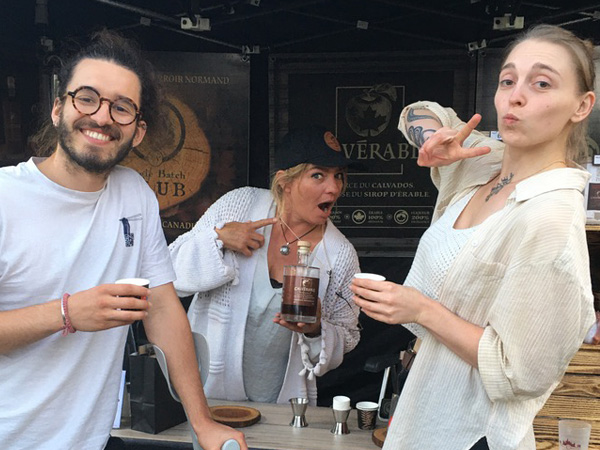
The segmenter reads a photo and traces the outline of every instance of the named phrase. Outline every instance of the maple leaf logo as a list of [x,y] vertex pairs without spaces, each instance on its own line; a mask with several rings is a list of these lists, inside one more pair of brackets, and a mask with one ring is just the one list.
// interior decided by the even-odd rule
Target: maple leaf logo
[[353,213],[352,217],[353,221],[358,224],[362,224],[366,219],[366,214],[361,210],[357,210]]
[[345,117],[348,124],[353,131],[358,135],[362,137],[370,137],[377,136],[386,129],[390,122],[392,113],[392,100],[396,100],[395,88],[390,85],[388,90],[379,86],[367,89],[363,89],[362,93],[350,99],[346,105]]
[[386,117],[379,115],[377,111],[370,106],[364,111],[362,118],[358,122],[360,127],[363,131],[367,131],[370,135],[374,135],[378,130],[380,126],[386,123]]

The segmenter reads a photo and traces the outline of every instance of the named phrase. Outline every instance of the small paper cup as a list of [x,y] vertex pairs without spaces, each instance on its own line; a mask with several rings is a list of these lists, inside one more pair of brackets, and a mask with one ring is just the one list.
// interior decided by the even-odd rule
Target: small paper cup
[[[124,279],[120,279],[115,282],[115,284],[128,284],[140,286],[147,288],[149,288],[149,281],[148,279],[140,278],[126,278]],[[137,298],[146,300],[146,297],[132,296]]]
[[144,287],[149,288],[149,281],[148,279],[140,278],[123,278],[125,279],[120,279],[115,282],[115,284],[130,284]]
[[362,401],[357,403],[356,404],[356,408],[360,410],[370,411],[377,410],[379,406],[377,403],[369,401]]
[[358,428],[362,430],[371,430],[375,429],[376,425],[376,420],[378,408],[378,404],[370,401],[363,401],[356,404],[358,425]]
[[336,396],[334,397],[333,398],[333,409],[340,410],[347,410],[351,409],[350,402],[350,398],[345,396]]
[[582,450],[588,450],[591,431],[591,424],[581,420],[565,419],[559,419],[559,443],[560,449],[567,448],[576,448]]
[[386,279],[387,278],[381,275],[370,273],[358,273],[353,276],[356,278],[361,279],[365,279],[377,281],[385,281]]

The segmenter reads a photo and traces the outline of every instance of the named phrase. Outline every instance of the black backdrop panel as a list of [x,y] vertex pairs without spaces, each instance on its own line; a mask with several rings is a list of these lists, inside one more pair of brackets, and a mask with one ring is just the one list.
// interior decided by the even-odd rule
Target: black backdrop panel
[[238,54],[211,54],[168,52],[155,52],[146,54],[156,68],[167,96],[166,112],[169,118],[169,132],[164,136],[155,136],[150,128],[142,144],[131,152],[124,163],[138,171],[147,181],[158,197],[163,228],[169,242],[192,227],[208,207],[220,196],[233,189],[248,184],[249,95],[250,75],[250,64]]
[[361,170],[350,170],[347,190],[339,200],[331,219],[350,240],[363,239],[391,249],[400,241],[405,240],[404,247],[413,247],[430,223],[437,193],[429,178],[429,171],[416,165],[417,149],[409,145],[397,128],[400,112],[405,105],[420,100],[432,100],[455,109],[464,116],[470,113],[474,100],[474,83],[475,61],[465,52],[410,53],[409,54],[315,55],[275,55],[270,64],[271,84],[271,147],[272,151],[287,130],[311,124],[320,124],[335,132],[346,156],[362,165]]
[[353,73],[335,74],[289,75],[290,94],[289,109],[290,124],[301,125],[316,123],[324,124],[334,130],[346,157],[363,165],[365,170],[357,171],[350,170],[348,188],[340,199],[332,220],[341,231],[349,237],[419,237],[429,225],[437,191],[430,180],[428,171],[416,165],[417,150],[409,145],[397,128],[398,118],[407,98],[423,98],[425,91],[428,97],[446,105],[453,105],[453,71],[410,72],[372,73]]

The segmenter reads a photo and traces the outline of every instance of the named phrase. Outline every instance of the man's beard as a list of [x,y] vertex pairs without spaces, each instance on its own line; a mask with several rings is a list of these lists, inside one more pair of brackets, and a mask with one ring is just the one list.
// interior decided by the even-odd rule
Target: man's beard
[[69,129],[66,125],[61,115],[57,128],[59,144],[64,151],[67,157],[73,164],[78,166],[90,173],[97,174],[106,174],[115,166],[121,162],[129,153],[133,146],[133,141],[135,134],[129,140],[124,142],[118,147],[117,152],[112,158],[106,159],[101,159],[102,149],[98,147],[90,146],[88,150],[77,151],[74,147],[73,142],[73,134],[79,132],[78,130],[84,126],[91,128],[98,128],[104,133],[110,136],[120,136],[122,131],[114,128],[117,126],[105,126],[101,127],[88,119],[84,118],[74,123],[73,129]]

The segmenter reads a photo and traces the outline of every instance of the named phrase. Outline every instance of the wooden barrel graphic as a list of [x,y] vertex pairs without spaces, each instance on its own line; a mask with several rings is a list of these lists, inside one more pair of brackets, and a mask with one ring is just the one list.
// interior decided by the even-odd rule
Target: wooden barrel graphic
[[196,115],[193,110],[182,101],[170,95],[164,105],[168,114],[170,128],[158,145],[150,128],[141,144],[132,150],[122,164],[135,170],[142,175],[156,194],[160,205],[161,215],[170,215],[176,213],[176,206],[188,199],[198,192],[210,169],[211,148],[204,132],[200,126]]

